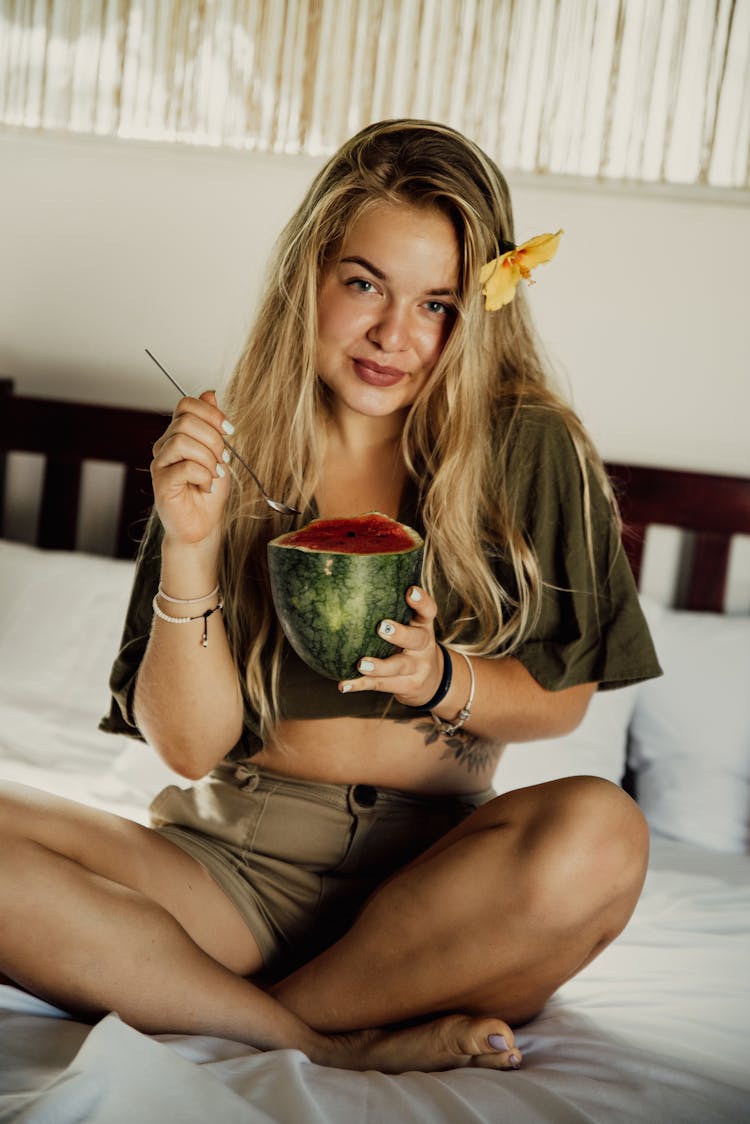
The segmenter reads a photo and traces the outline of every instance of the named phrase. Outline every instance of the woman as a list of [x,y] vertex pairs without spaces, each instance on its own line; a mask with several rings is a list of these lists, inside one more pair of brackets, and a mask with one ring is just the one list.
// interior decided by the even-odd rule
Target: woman
[[[154,515],[142,550],[122,647],[112,675],[113,707],[103,727],[144,737],[173,769],[198,784],[167,789],[153,801],[151,829],[26,790],[5,795],[2,822],[8,901],[0,934],[0,965],[15,981],[73,1010],[96,1015],[112,1008],[141,1030],[216,1033],[264,1047],[298,1046],[319,1062],[388,1071],[473,1064],[516,1069],[522,1060],[512,1032],[622,930],[638,898],[646,867],[647,831],[637,807],[619,788],[597,778],[569,778],[496,797],[489,785],[503,743],[560,736],[580,723],[593,692],[659,673],[619,540],[617,519],[602,466],[577,419],[551,391],[536,351],[521,292],[492,299],[492,285],[515,263],[510,202],[502,174],[478,148],[447,127],[398,120],[374,125],[354,137],[321,171],[280,241],[257,322],[220,408],[213,392],[182,400],[153,454]],[[241,468],[228,470],[224,433],[255,467],[270,494],[324,519],[378,510],[419,528],[427,542],[422,581],[405,593],[414,614],[410,624],[381,623],[395,653],[383,660],[362,653],[359,676],[336,685],[313,674],[285,644],[270,599],[265,546],[290,520],[269,512]]]

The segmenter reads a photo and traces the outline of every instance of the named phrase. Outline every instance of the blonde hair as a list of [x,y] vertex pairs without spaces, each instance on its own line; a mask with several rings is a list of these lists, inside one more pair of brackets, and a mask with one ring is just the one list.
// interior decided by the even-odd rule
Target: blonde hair
[[[233,441],[255,468],[269,493],[306,511],[320,478],[327,420],[327,392],[316,371],[317,292],[326,269],[334,263],[347,233],[369,205],[380,202],[438,209],[451,219],[458,239],[460,258],[457,316],[438,363],[410,409],[403,431],[402,450],[407,469],[419,487],[426,542],[422,584],[452,611],[437,622],[443,640],[474,654],[511,653],[532,627],[539,611],[542,582],[532,543],[526,541],[515,515],[514,482],[504,470],[518,412],[532,404],[556,411],[567,424],[581,463],[586,509],[589,466],[611,497],[603,467],[577,417],[552,390],[532,330],[523,292],[499,312],[487,314],[478,287],[478,270],[514,237],[509,191],[500,170],[475,144],[447,126],[414,120],[393,120],[370,125],[345,144],[322,169],[279,239],[256,321],[222,402],[236,429]],[[249,480],[238,475],[225,511],[225,545],[221,578],[229,636],[264,738],[274,728],[279,711],[279,679],[283,638],[272,606],[266,556],[267,540],[289,529],[289,519],[270,512]],[[500,589],[490,563],[500,554],[511,561],[515,591]]]

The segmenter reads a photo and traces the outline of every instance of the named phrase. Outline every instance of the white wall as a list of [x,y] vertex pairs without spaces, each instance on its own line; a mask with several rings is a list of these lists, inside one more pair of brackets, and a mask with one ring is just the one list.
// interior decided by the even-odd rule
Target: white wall
[[[8,131],[0,133],[0,243],[4,267],[0,274],[0,373],[13,376],[21,393],[152,407],[171,406],[172,392],[142,351],[148,346],[189,390],[222,383],[242,344],[272,241],[320,163],[308,157],[268,156],[163,145]],[[518,239],[561,226],[566,232],[555,262],[538,270],[538,283],[529,294],[543,341],[603,454],[608,458],[742,474],[750,472],[750,397],[747,263],[750,256],[750,213],[746,197],[706,195],[523,179],[513,182]]]

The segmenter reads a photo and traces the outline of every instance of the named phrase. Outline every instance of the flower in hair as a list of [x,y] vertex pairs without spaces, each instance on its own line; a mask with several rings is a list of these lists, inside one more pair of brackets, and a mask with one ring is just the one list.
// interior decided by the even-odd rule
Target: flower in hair
[[512,301],[519,281],[523,278],[530,284],[535,283],[531,276],[531,270],[553,258],[557,250],[563,230],[558,230],[555,234],[544,234],[534,237],[518,246],[507,243],[502,244],[510,248],[481,268],[480,277],[486,310],[495,311]]

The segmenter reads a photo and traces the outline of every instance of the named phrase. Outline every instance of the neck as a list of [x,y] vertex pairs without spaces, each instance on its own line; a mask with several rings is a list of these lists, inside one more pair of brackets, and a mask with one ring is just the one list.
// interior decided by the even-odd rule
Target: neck
[[[373,419],[356,416],[345,424],[332,420],[329,428],[322,475],[316,488],[316,499],[319,515],[323,518],[335,518],[376,510],[397,519],[407,475],[400,447],[401,427],[393,424],[395,419]],[[372,421],[388,421],[388,425],[376,425]]]
[[401,414],[380,418],[365,417],[360,415],[336,413],[331,416],[328,434],[328,449],[334,447],[352,458],[366,457],[370,455],[395,450],[400,447],[404,418]]

